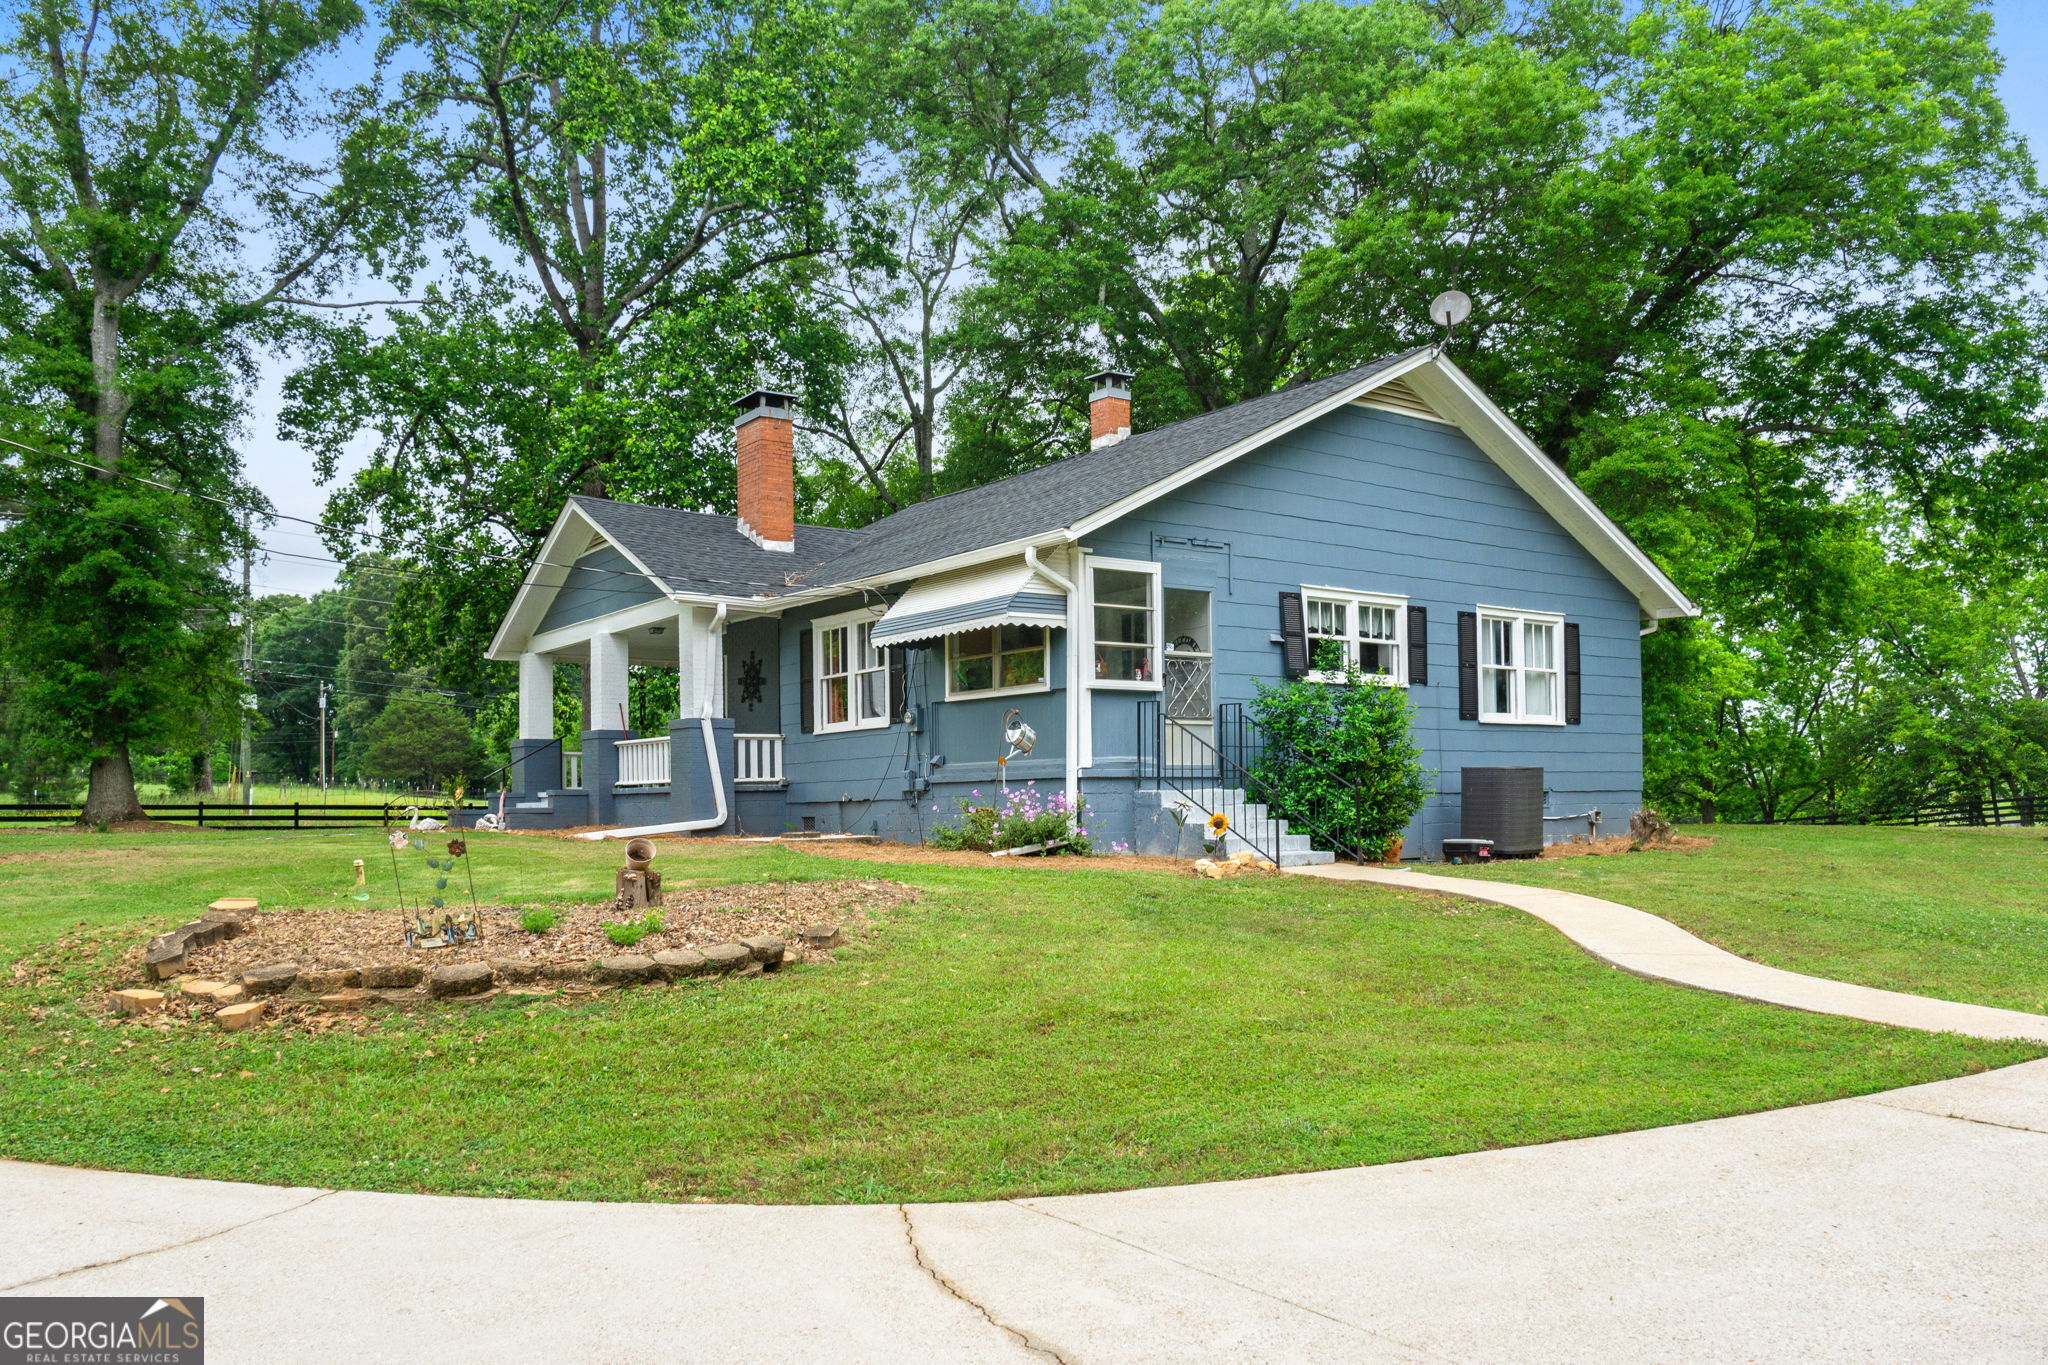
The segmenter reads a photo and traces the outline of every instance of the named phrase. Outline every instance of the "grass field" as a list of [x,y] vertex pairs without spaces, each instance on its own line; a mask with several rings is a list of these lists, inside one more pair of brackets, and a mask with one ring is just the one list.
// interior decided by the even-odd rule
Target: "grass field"
[[2048,831],[2029,828],[1727,827],[1685,829],[1712,837],[1710,846],[1689,851],[1505,863],[1488,868],[1431,868],[1435,871],[1582,891],[1659,914],[1729,951],[1772,965],[1872,986],[2048,1014]]
[[[580,1005],[499,1003],[392,1017],[367,1035],[150,1029],[108,1020],[97,1003],[113,957],[221,894],[257,894],[268,907],[338,905],[349,893],[351,859],[386,856],[379,836],[0,834],[0,962],[47,963],[52,939],[76,940],[60,977],[34,973],[0,990],[0,1156],[257,1181],[456,1193],[650,1200],[869,1201],[998,1197],[1208,1180],[1387,1161],[1602,1133],[1820,1100],[1965,1073],[2039,1055],[2033,1047],[1919,1034],[1760,1006],[1648,982],[1599,966],[1540,923],[1506,910],[1309,879],[1209,882],[1114,861],[994,867],[835,861],[789,849],[667,841],[661,858],[671,884],[884,875],[919,886],[925,895],[835,962],[756,979],[638,990]],[[617,847],[506,836],[471,840],[480,892],[498,902],[602,897]]]

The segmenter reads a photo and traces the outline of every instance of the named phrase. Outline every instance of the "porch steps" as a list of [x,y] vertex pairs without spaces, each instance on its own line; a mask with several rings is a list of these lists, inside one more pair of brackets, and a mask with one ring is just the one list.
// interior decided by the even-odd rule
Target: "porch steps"
[[1236,825],[1226,834],[1221,852],[1225,857],[1240,851],[1250,851],[1262,856],[1273,856],[1279,866],[1288,867],[1335,863],[1335,853],[1313,848],[1309,836],[1291,833],[1285,820],[1272,816],[1264,805],[1245,801],[1242,790],[1196,789],[1183,793],[1164,787],[1156,793],[1164,810],[1183,798],[1196,806],[1202,820],[1219,811],[1231,813]]

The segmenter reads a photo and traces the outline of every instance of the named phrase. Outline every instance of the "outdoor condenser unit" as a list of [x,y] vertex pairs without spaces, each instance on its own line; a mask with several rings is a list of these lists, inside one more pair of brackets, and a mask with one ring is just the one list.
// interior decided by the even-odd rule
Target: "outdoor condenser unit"
[[1462,837],[1490,839],[1494,858],[1536,857],[1544,846],[1544,770],[1540,767],[1466,767],[1461,770],[1462,803],[1461,830]]

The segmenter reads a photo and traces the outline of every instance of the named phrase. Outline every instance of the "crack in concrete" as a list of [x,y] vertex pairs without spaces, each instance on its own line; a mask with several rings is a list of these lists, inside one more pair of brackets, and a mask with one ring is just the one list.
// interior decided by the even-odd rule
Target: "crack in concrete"
[[163,1246],[148,1248],[105,1260],[69,1268],[0,1287],[0,1293],[6,1293],[74,1275],[176,1250],[227,1235],[240,1230],[305,1208],[338,1192],[334,1190],[324,1190],[298,1203],[250,1218],[244,1221]]
[[1858,1101],[1890,1109],[1895,1112],[1912,1113],[1932,1118],[1960,1121],[2012,1131],[2020,1131],[2048,1135],[2048,1130],[2021,1124],[2004,1123],[1953,1112],[1939,1112],[1902,1104],[1888,1103],[1881,1098],[1873,1096],[1851,1097]]
[[918,1267],[950,1295],[977,1312],[994,1327],[1014,1338],[1027,1350],[1064,1365],[1073,1364],[1056,1349],[1034,1339],[1027,1333],[998,1320],[987,1307],[968,1295],[928,1260],[916,1238],[915,1229],[908,1206],[899,1204],[897,1208],[902,1222],[906,1242]]
[[1109,1240],[1145,1255],[1154,1257],[1192,1272],[1296,1310],[1307,1313],[1410,1353],[1422,1360],[1454,1362],[1456,1358],[1433,1353],[1420,1346],[1401,1340],[1386,1333],[1337,1316],[1321,1309],[1174,1256],[1154,1248],[1070,1219],[1035,1205],[1013,1199],[1004,1202],[1089,1234]]

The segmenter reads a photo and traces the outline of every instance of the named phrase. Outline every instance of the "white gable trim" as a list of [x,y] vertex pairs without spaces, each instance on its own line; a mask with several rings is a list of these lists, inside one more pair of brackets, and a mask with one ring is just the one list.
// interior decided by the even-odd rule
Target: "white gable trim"
[[1285,434],[1365,397],[1374,389],[1401,378],[1446,421],[1458,427],[1635,596],[1644,614],[1653,620],[1699,615],[1699,610],[1670,580],[1455,364],[1431,349],[1420,351],[1074,523],[1066,538],[1078,539],[1212,473]]
[[1453,362],[1437,357],[1432,365],[1414,375],[1411,384],[1418,394],[1455,424],[1615,577],[1634,592],[1645,615],[1653,621],[1698,616],[1701,611],[1616,523],[1606,516],[1576,483]]
[[489,647],[485,658],[510,661],[535,647],[534,632],[576,562],[587,555],[600,541],[614,548],[665,597],[682,601],[635,555],[575,504],[567,501],[526,574]]

